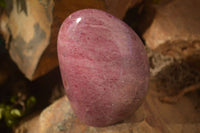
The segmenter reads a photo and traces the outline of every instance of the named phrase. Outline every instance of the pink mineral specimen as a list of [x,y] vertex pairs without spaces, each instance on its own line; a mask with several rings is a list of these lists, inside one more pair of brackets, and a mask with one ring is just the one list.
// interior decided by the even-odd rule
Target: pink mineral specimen
[[147,56],[142,42],[133,30],[120,20],[105,12],[94,9],[84,9],[71,14],[63,23],[60,29],[57,43],[59,63],[62,78],[66,93],[72,108],[77,117],[83,122],[92,126],[105,126],[113,124],[123,120],[136,110],[142,102],[147,91],[149,79],[149,68]]

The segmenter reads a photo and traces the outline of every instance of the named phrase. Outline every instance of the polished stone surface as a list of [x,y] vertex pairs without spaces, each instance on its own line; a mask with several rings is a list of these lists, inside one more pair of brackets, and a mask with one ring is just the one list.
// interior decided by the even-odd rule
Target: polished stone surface
[[125,23],[109,14],[99,10],[91,9],[84,9],[76,12],[70,15],[63,23],[60,29],[58,37],[58,55],[61,73],[66,94],[77,117],[83,122],[89,125],[96,126],[104,126],[116,123],[128,117],[132,112],[136,110],[141,103],[147,91],[149,78],[149,69],[148,62],[143,43],[133,30],[126,25]]

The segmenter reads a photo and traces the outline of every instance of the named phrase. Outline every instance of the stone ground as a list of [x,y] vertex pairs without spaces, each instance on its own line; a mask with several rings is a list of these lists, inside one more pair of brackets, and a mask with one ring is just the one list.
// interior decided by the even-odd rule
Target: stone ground
[[[132,9],[127,14],[129,15],[124,20],[135,29],[144,40],[147,47],[148,45],[147,51],[149,59],[151,75],[149,90],[142,106],[129,118],[120,123],[107,127],[101,128],[89,127],[80,122],[73,113],[68,102],[67,98],[63,96],[63,89],[58,68],[47,75],[33,82],[27,81],[11,61],[6,62],[9,58],[1,55],[0,59],[5,61],[0,62],[0,99],[7,98],[5,97],[15,92],[13,88],[27,88],[29,94],[35,95],[38,102],[32,114],[27,116],[20,121],[20,123],[13,128],[13,132],[18,133],[67,133],[139,133],[200,133],[200,94],[198,90],[185,94],[180,100],[173,104],[165,103],[161,102],[159,99],[165,96],[174,95],[184,88],[200,82],[200,31],[198,30],[200,26],[200,8],[200,4],[199,0],[155,0],[157,4],[149,4],[150,0],[146,0],[146,3],[143,3]],[[0,131],[4,131],[2,127],[0,125]],[[22,81],[22,84],[17,84]]]
[[44,133],[195,133],[200,132],[200,111],[195,107],[198,106],[197,100],[199,102],[199,96],[195,93],[188,94],[188,95],[181,98],[180,101],[175,104],[171,104],[163,103],[158,98],[167,94],[162,92],[157,84],[156,85],[157,80],[151,79],[150,85],[149,87],[149,91],[144,102],[140,108],[129,118],[120,123],[116,124],[112,126],[101,128],[90,127],[80,122],[73,113],[71,109],[67,98],[63,97],[59,99],[51,105],[44,110],[38,115],[30,119],[24,121],[15,129],[15,133],[24,133],[28,131],[28,133],[39,133],[37,132]]

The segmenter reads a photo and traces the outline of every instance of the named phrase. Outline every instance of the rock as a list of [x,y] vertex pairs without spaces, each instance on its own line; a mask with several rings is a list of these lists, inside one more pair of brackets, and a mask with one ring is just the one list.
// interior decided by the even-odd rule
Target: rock
[[[31,119],[28,120],[28,123],[23,123],[23,127],[22,125],[21,127],[14,130],[15,133],[38,133],[39,132],[38,129],[40,127],[39,123],[40,125],[39,120],[39,115],[35,114],[37,115],[33,115],[31,118]],[[40,133],[42,133],[41,131]]]
[[[196,0],[186,1],[188,0],[175,0],[171,1],[167,0],[161,0],[159,4],[150,5],[145,7],[143,12],[144,16],[143,19],[144,23],[139,26],[141,31],[145,31],[143,37],[150,51],[149,58],[151,74],[161,81],[162,85],[167,87],[169,91],[170,90],[175,90],[186,87],[200,81],[200,34],[200,17],[200,7],[200,1]],[[150,23],[150,27],[145,30],[141,28],[147,27]],[[148,19],[149,23],[145,25],[145,23]]]
[[56,49],[57,34],[60,26],[64,19],[71,13],[77,10],[85,8],[95,8],[104,10],[112,13],[119,18],[123,18],[128,8],[141,1],[142,0],[128,0],[116,2],[116,0],[109,0],[105,1],[101,0],[82,0],[76,1],[68,0],[70,1],[61,0],[57,1],[49,0],[28,0],[30,1],[22,0],[6,0],[6,10],[1,17],[1,21],[0,30],[3,35],[7,45],[7,47],[12,58],[19,68],[25,75],[28,79],[33,80],[45,74],[57,66],[58,64]]
[[148,61],[144,45],[137,35],[130,27],[120,20],[110,14],[107,13],[100,10],[92,9],[84,9],[76,12],[70,15],[63,23],[60,29],[58,37],[58,52],[59,64],[66,93],[69,99],[76,116],[82,121],[89,125],[101,127],[113,124],[122,120],[138,108],[141,104],[147,91],[149,79],[149,68]]
[[174,57],[167,54],[163,54],[159,52],[156,52],[152,50],[148,49],[148,53],[150,68],[151,76],[156,80],[160,87],[159,86],[159,91],[161,91],[165,90],[168,94],[165,95],[174,95],[176,94],[178,90],[182,90],[182,89],[190,86],[194,84],[196,84],[200,82],[200,58],[195,58],[200,56],[193,56],[186,58],[181,59],[181,57],[177,58]]
[[[45,58],[45,64],[47,64],[43,69],[42,73],[38,74],[36,71],[41,57],[49,44],[49,39],[51,36],[51,26],[53,21],[53,17],[52,13],[54,5],[53,0],[51,0],[46,3],[45,4],[45,0],[39,1],[41,0],[32,0],[28,1],[20,0],[21,1],[15,0],[7,0],[6,3],[6,11],[3,15],[1,21],[1,31],[5,39],[7,49],[9,50],[9,53],[14,62],[16,63],[19,68],[26,76],[28,79],[32,80],[37,77],[39,77],[35,75],[43,75],[45,71],[49,71],[51,65]],[[55,62],[53,57],[51,62]],[[51,55],[48,51],[48,55],[51,56]]]
[[[196,43],[200,41],[200,10],[199,5],[200,7],[200,1],[198,0],[175,0],[171,1],[167,0],[161,0],[161,3],[157,5],[154,5],[153,8],[155,11],[155,15],[152,22],[150,26],[143,35],[145,41],[147,46],[151,49],[160,51],[160,50],[164,51],[173,52],[175,55],[171,55],[176,57],[176,53],[186,53],[190,56],[195,51],[200,50],[200,43]],[[195,48],[191,51],[190,47],[194,47]],[[189,54],[188,53],[188,48],[190,49]],[[148,16],[148,12],[147,15],[145,16]]]
[[38,116],[36,116],[28,120],[24,119],[20,125],[14,129],[14,133],[25,133],[25,131],[29,133],[66,133],[64,132],[73,133],[108,133],[106,132],[113,133],[128,133],[132,132],[137,133],[175,133],[192,132],[190,133],[200,132],[200,116],[199,112],[195,108],[195,104],[200,100],[195,99],[194,96],[190,97],[186,97],[181,98],[179,102],[175,104],[169,104],[161,103],[158,98],[160,96],[164,94],[155,90],[159,89],[156,85],[156,81],[151,80],[150,88],[144,103],[131,117],[120,123],[110,126],[102,128],[98,128],[87,126],[80,122],[73,113],[68,100],[66,97],[62,97],[54,103],[48,107]]
[[150,69],[151,76],[155,77],[153,76],[155,76],[164,69],[171,65],[172,63],[173,65],[176,61],[173,57],[168,55],[164,55],[158,52],[156,52],[148,48],[147,49],[147,54],[149,59]]
[[[122,0],[124,1],[120,0],[105,0],[106,6],[107,7],[108,7],[106,11],[109,13],[110,13],[116,17],[120,18],[121,19],[123,18],[128,8],[129,9],[131,7],[132,7],[138,4],[139,3],[140,3],[144,0]],[[125,8],[122,8],[123,7]]]

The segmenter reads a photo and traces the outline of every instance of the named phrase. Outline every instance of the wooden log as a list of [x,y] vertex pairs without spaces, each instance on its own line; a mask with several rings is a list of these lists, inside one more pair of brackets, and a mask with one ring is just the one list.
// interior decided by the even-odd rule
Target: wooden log
[[1,16],[1,20],[0,29],[3,36],[6,42],[10,55],[13,60],[28,79],[33,80],[45,74],[57,66],[58,64],[56,49],[57,39],[57,34],[60,26],[62,22],[68,15],[77,10],[87,8],[95,8],[104,10],[111,13],[115,16],[122,19],[129,8],[142,0],[126,0],[122,1],[118,0],[78,0],[80,1],[72,0],[61,0],[57,1],[49,0],[28,0],[30,1],[22,0],[6,0],[6,12]]

